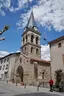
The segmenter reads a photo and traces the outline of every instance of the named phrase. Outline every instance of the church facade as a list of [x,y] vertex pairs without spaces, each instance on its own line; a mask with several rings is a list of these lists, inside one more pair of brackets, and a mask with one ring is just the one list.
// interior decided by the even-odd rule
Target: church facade
[[[8,80],[11,80],[12,82],[13,78],[15,82],[23,82],[29,85],[36,85],[37,83],[38,82],[42,84],[43,84],[44,81],[44,84],[47,84],[50,79],[51,72],[50,71],[50,62],[45,60],[41,60],[41,49],[40,42],[41,34],[38,30],[37,25],[36,27],[33,13],[32,11],[26,27],[24,30],[23,34],[22,35],[22,41],[21,52],[17,55],[15,55],[15,60],[14,58],[12,62],[10,60],[10,66],[8,66],[12,69],[10,70],[12,71],[8,70]],[[13,64],[11,63],[13,62]],[[10,77],[9,75],[10,73]],[[12,67],[11,65],[12,64]]]

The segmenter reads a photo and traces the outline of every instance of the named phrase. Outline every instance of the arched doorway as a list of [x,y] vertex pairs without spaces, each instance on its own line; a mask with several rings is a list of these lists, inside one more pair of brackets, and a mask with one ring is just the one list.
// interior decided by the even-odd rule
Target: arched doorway
[[22,66],[18,66],[17,71],[17,75],[18,73],[22,83],[23,81],[23,67]]

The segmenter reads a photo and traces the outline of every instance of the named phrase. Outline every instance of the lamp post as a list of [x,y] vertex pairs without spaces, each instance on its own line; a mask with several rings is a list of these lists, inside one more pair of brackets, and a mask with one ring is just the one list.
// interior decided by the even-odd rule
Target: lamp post
[[[3,29],[3,30],[0,31],[0,35],[1,35],[6,31],[8,30],[10,26],[9,25],[5,25]],[[5,37],[1,37],[3,38],[0,38],[0,41],[5,40]]]

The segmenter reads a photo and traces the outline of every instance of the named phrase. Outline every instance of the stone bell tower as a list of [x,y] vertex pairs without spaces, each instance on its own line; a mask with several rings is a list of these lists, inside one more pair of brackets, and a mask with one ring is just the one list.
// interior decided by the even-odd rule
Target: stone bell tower
[[40,33],[38,30],[38,28],[36,26],[34,17],[33,12],[34,11],[32,11],[28,21],[27,26],[26,26],[24,31],[22,35],[22,45],[21,49],[23,53],[24,54],[31,58],[40,59],[41,57],[41,52],[40,39],[41,34]]

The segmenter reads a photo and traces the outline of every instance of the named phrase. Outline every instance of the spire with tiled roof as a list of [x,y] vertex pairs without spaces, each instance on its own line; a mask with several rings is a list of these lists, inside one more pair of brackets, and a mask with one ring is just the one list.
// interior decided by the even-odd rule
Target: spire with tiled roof
[[33,11],[32,11],[29,19],[27,24],[27,28],[33,28],[35,25],[35,21]]

